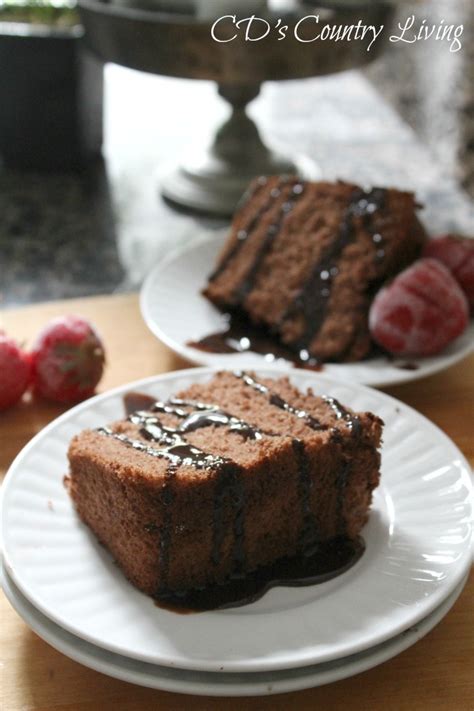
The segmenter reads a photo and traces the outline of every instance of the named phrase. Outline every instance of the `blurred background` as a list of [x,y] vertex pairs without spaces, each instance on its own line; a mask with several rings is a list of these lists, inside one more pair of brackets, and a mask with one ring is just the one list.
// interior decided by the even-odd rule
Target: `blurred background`
[[[103,56],[96,54],[98,40],[84,37],[75,5],[29,4],[0,0],[0,307],[68,297],[136,290],[151,267],[175,248],[228,225],[229,217],[186,209],[163,199],[160,187],[181,160],[208,145],[219,126],[229,115],[229,103],[234,103],[232,131],[253,133],[239,105],[242,95],[219,97],[214,81],[164,76],[129,68],[134,62],[124,50],[140,48],[140,24],[136,35],[119,36],[118,45],[105,42]],[[366,185],[389,185],[415,191],[424,206],[422,218],[434,234],[446,231],[473,233],[474,159],[474,91],[473,6],[471,0],[430,0],[395,3],[393,24],[414,13],[418,22],[463,24],[462,50],[450,53],[447,43],[427,41],[410,44],[386,44],[366,67],[355,61],[341,72],[263,83],[259,94],[247,109],[267,144],[317,177],[351,180]],[[167,61],[184,62],[178,41]],[[125,56],[128,67],[104,60],[120,52]],[[128,18],[125,0],[116,0],[117,11]],[[200,47],[193,47],[193,60],[198,72]],[[325,2],[323,11],[350,1]],[[168,5],[173,12],[182,9],[177,1]],[[154,62],[141,47],[141,60]],[[301,2],[307,14],[315,4]],[[106,33],[113,20],[104,18]],[[181,33],[186,46],[186,28],[182,26]]]
[[473,36],[474,4],[469,0],[430,0],[420,3],[410,3],[398,9],[396,23],[412,13],[427,19],[429,23],[438,24],[444,19],[454,24],[464,26],[462,50],[454,53],[446,52],[438,45],[428,42],[404,45],[404,51],[396,44],[390,44],[382,58],[367,69],[366,75],[406,122],[413,128],[420,139],[429,149],[434,158],[448,175],[457,179],[467,192],[474,198],[474,55]]

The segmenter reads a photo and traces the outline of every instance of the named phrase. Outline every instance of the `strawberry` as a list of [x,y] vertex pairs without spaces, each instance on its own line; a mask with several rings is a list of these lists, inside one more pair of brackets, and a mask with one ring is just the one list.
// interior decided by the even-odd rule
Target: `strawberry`
[[469,310],[466,296],[448,269],[440,261],[426,258],[417,261],[399,275],[387,286],[379,291],[372,304],[369,316],[369,326],[373,339],[388,351],[396,355],[411,356],[426,356],[438,353],[449,343],[462,333],[468,324]]
[[31,378],[31,360],[28,354],[24,352],[14,340],[8,336],[4,331],[0,331],[0,410],[4,410],[18,402],[29,385]]
[[40,333],[34,345],[32,353],[33,363],[33,380],[35,392],[45,398],[64,403],[76,402],[91,396],[102,376],[105,360],[104,348],[99,337],[91,325],[81,317],[70,315],[53,319]]
[[474,239],[452,234],[448,234],[428,240],[424,247],[423,256],[436,259],[442,262],[451,272],[465,293],[469,303],[471,311],[474,315]]

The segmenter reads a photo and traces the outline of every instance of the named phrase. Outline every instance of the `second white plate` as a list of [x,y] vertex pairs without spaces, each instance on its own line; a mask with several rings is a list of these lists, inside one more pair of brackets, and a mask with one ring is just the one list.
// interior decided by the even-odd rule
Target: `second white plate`
[[222,673],[204,672],[175,669],[146,663],[109,652],[87,642],[67,632],[36,610],[20,592],[1,567],[4,592],[12,605],[27,624],[43,639],[65,655],[86,666],[115,678],[151,688],[196,695],[233,696],[267,695],[306,689],[338,681],[370,669],[384,662],[405,650],[427,634],[447,613],[460,595],[466,581],[462,581],[441,605],[416,625],[390,640],[364,652],[334,661],[302,668],[269,672],[243,673]]
[[[133,658],[162,665],[205,671],[265,671],[292,668],[336,659],[368,649],[408,629],[433,611],[457,586],[471,565],[472,491],[468,465],[459,450],[439,429],[409,407],[379,392],[304,371],[291,371],[290,378],[297,387],[336,397],[356,410],[371,410],[385,420],[381,486],[376,490],[371,518],[363,533],[367,551],[352,569],[325,584],[301,588],[273,588],[258,602],[238,608],[183,616],[161,609],[131,586],[103,547],[79,520],[61,481],[67,470],[66,450],[71,437],[83,428],[100,426],[121,416],[123,392],[134,389],[162,398],[212,376],[213,369],[192,369],[156,377],[128,385],[89,400],[64,414],[38,434],[15,460],[2,487],[2,527],[5,565],[18,588],[40,611],[68,631],[103,648]],[[260,377],[278,375],[274,369],[259,370]]]
[[[201,293],[225,239],[225,234],[220,233],[213,237],[190,245],[159,263],[151,272],[144,283],[141,294],[141,309],[145,322],[154,335],[180,356],[195,364],[220,368],[265,367],[269,364],[287,369],[292,366],[285,360],[270,361],[261,355],[250,352],[231,354],[208,353],[186,344],[191,341],[197,341],[206,336],[225,329],[225,318]],[[454,364],[470,353],[474,347],[474,325],[472,322],[465,333],[438,355],[428,358],[391,360],[381,357],[354,363],[324,364],[324,373],[338,378],[373,386],[386,386],[414,380],[433,374]]]

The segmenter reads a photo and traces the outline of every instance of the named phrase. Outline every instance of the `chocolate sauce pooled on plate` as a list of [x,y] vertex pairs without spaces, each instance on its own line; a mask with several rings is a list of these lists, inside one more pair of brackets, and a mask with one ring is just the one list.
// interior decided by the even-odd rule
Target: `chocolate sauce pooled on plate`
[[237,312],[225,314],[228,325],[224,330],[213,333],[197,341],[189,341],[188,345],[205,352],[216,353],[238,353],[251,352],[263,355],[268,362],[272,362],[278,359],[284,359],[292,363],[297,367],[317,371],[323,370],[323,365],[315,358],[311,357],[309,353],[304,349],[296,351],[281,343],[276,337],[263,327],[256,327],[244,314]]
[[362,538],[352,540],[341,537],[313,546],[312,550],[293,557],[283,558],[270,565],[261,567],[243,577],[235,576],[225,583],[179,593],[169,592],[161,593],[156,600],[157,606],[179,613],[188,613],[241,606],[257,601],[270,589],[277,586],[298,587],[321,584],[345,572],[359,560],[366,548]]
[[147,410],[155,403],[156,399],[143,393],[133,391],[127,393],[123,396],[123,400],[126,416],[127,416],[139,410]]
[[401,360],[402,356],[391,353],[379,345],[373,342],[369,358],[381,358],[389,362],[394,367],[398,369],[413,371],[420,369],[421,363],[414,361],[409,361]]
[[399,369],[413,371],[414,371],[420,368],[419,364],[412,362],[402,362],[404,363],[396,364],[396,367]]

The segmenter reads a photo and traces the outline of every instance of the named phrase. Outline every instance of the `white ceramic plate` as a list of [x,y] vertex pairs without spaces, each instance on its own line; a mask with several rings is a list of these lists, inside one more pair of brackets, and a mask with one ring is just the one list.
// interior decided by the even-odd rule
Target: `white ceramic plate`
[[[244,607],[183,616],[155,607],[152,601],[133,588],[87,528],[79,522],[61,481],[67,470],[66,449],[73,434],[86,427],[95,427],[115,419],[122,410],[122,394],[132,388],[161,398],[212,376],[213,369],[191,369],[136,382],[92,399],[67,412],[40,432],[15,460],[4,482],[2,503],[4,556],[9,573],[24,595],[50,619],[83,639],[116,653],[157,664],[204,671],[265,671],[290,668],[333,660],[368,649],[411,627],[441,604],[463,578],[469,566],[472,529],[472,489],[468,465],[455,445],[436,427],[409,407],[379,392],[304,371],[292,370],[290,377],[296,386],[328,394],[357,410],[372,410],[386,421],[381,486],[377,489],[370,520],[363,533],[367,550],[355,566],[342,575],[322,585],[300,588],[273,588],[260,600]],[[261,377],[275,375],[278,371],[268,369],[257,371]]]
[[36,610],[20,592],[3,568],[2,584],[4,591],[11,604],[31,629],[57,650],[78,662],[97,671],[128,682],[152,688],[181,693],[200,695],[233,696],[267,695],[300,690],[331,683],[365,671],[384,662],[405,650],[427,634],[445,616],[459,596],[465,584],[465,578],[438,608],[416,625],[390,640],[364,652],[335,661],[307,667],[273,672],[237,673],[221,673],[189,671],[149,664],[109,652],[87,642],[67,632]]
[[[241,354],[220,354],[208,353],[186,345],[190,341],[197,341],[203,337],[225,329],[224,317],[201,293],[226,235],[220,233],[214,237],[191,245],[158,264],[150,273],[143,286],[141,296],[141,308],[144,319],[150,330],[172,350],[192,363],[220,368],[265,367],[270,363],[264,356],[249,352]],[[340,364],[325,364],[324,373],[338,378],[373,386],[386,386],[413,380],[433,374],[454,364],[470,353],[474,347],[474,324],[470,324],[466,332],[439,355],[424,359],[405,358],[392,362],[382,357],[356,363]],[[271,364],[285,368],[292,367],[287,361],[280,359]],[[408,363],[416,369],[402,368]]]

